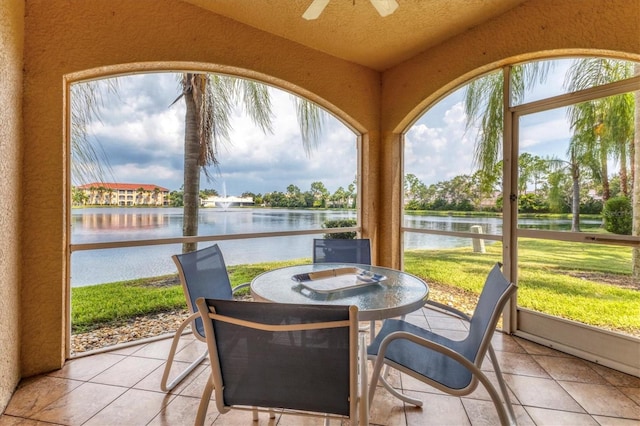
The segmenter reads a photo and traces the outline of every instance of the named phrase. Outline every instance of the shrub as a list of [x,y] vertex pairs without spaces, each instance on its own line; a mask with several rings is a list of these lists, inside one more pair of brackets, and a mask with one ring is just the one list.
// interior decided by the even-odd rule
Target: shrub
[[604,226],[607,231],[617,234],[630,235],[632,230],[632,205],[630,199],[624,196],[617,197],[611,198],[605,203],[603,211]]
[[[321,227],[326,228],[355,227],[357,223],[355,219],[337,219],[333,220],[326,220]],[[356,232],[345,232],[341,233],[324,234],[325,239],[356,239]]]

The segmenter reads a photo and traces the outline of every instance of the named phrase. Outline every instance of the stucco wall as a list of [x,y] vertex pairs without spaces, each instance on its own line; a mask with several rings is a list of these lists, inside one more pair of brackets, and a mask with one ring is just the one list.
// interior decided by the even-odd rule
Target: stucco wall
[[66,218],[65,200],[66,174],[63,101],[65,76],[91,69],[87,76],[129,71],[159,69],[164,64],[173,63],[175,68],[237,73],[275,84],[289,82],[285,87],[319,102],[364,134],[362,164],[365,171],[363,212],[365,231],[378,244],[377,263],[388,266],[398,266],[401,252],[399,231],[400,215],[401,150],[399,132],[424,106],[453,85],[483,70],[510,59],[532,57],[538,52],[555,49],[594,49],[638,53],[638,4],[632,1],[572,0],[532,0],[482,27],[475,28],[384,73],[380,74],[259,31],[175,0],[103,0],[81,1],[57,0],[28,0],[26,8],[25,28],[24,119],[24,176],[23,265],[30,270],[22,285],[22,374],[26,376],[60,367],[63,363],[66,320]]
[[[194,6],[174,0],[95,0],[89,1],[29,0],[26,7],[24,120],[30,124],[25,128],[24,193],[30,195],[24,200],[25,216],[23,231],[23,261],[30,271],[28,279],[24,281],[22,306],[24,313],[22,356],[23,375],[27,376],[61,367],[64,359],[66,286],[65,282],[66,264],[65,250],[66,234],[65,197],[66,173],[63,112],[64,76],[94,69],[85,76],[159,68],[172,62],[174,69],[208,69],[221,72],[240,73],[271,83],[289,82],[286,87],[317,101],[339,115],[361,133],[377,127],[379,120],[380,75],[376,72],[329,56],[207,12]],[[365,192],[378,193],[368,178],[364,183]],[[365,139],[377,146],[375,133]],[[370,223],[375,223],[375,217],[367,214]]]
[[20,266],[20,209],[21,157],[20,148],[22,144],[22,81],[23,29],[24,0],[9,0],[0,2],[0,103],[0,188],[0,199],[2,203],[0,209],[0,292],[0,414],[4,411],[11,395],[20,378],[20,327],[19,300]]
[[401,184],[402,172],[400,167],[401,149],[398,136],[431,105],[449,92],[475,77],[506,64],[542,58],[584,54],[603,55],[640,60],[640,2],[623,0],[530,0],[485,24],[471,29],[385,72],[383,78],[381,128],[385,134],[382,140],[380,198],[393,201],[386,204],[381,204],[378,213],[380,221],[379,238],[390,243],[380,255],[380,261],[392,266],[399,266],[401,257],[400,237],[401,213],[401,194],[392,190]]

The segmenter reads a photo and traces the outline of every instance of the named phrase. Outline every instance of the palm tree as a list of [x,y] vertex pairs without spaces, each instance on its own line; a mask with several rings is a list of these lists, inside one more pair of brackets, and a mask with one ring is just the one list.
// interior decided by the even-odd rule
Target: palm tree
[[[628,163],[631,167],[631,186],[633,190],[633,226],[632,235],[640,236],[640,195],[638,191],[640,184],[640,175],[637,171],[638,165],[638,151],[640,151],[640,111],[640,96],[637,91],[575,105],[572,109],[572,128],[582,134],[586,143],[595,145],[591,147],[599,152],[604,200],[608,199],[607,161],[610,157],[618,161],[620,165],[621,189],[624,195],[629,196]],[[616,60],[596,58],[578,60],[571,68],[567,76],[566,86],[572,91],[615,82],[640,74],[640,64]],[[634,247],[633,252],[632,273],[635,278],[640,278],[640,248]],[[634,111],[636,118],[634,127]]]
[[[582,103],[575,105],[568,110],[569,118],[574,135],[580,135],[581,142],[598,155],[598,162],[593,174],[596,179],[602,183],[604,202],[610,198],[610,193],[608,173],[608,160],[612,158],[619,161],[620,167],[621,188],[624,195],[628,195],[628,173],[627,166],[628,154],[633,144],[633,122],[634,102],[632,93],[627,93]],[[632,67],[630,62],[599,58],[588,58],[576,61],[570,68],[566,76],[565,85],[570,92],[578,91],[599,85],[607,84],[632,77]]]
[[70,135],[71,155],[71,178],[77,184],[84,182],[104,182],[111,173],[109,162],[98,140],[92,139],[89,134],[89,126],[92,122],[101,120],[100,110],[103,105],[103,99],[108,93],[117,94],[118,78],[112,78],[71,85],[71,131]]
[[[599,167],[591,167],[594,177],[600,179],[606,189],[607,183],[606,159],[611,155],[620,160],[621,168],[621,180],[626,179],[626,159],[630,153],[638,151],[639,139],[636,132],[635,143],[631,143],[633,125],[631,118],[634,107],[630,100],[631,96],[623,94],[609,98],[597,104],[586,103],[575,106],[576,110],[571,112],[574,132],[568,154],[572,178],[575,185],[579,177],[580,170],[576,161],[580,163],[584,152],[598,153]],[[465,110],[468,117],[467,130],[480,121],[480,129],[476,140],[474,160],[482,174],[483,187],[488,188],[497,178],[496,167],[502,148],[503,120],[503,73],[495,73],[469,83],[465,95]],[[631,77],[630,62],[594,58],[577,61],[568,75],[567,85],[570,90],[578,90]],[[524,93],[524,89],[538,82],[543,82],[549,70],[550,62],[536,62],[513,67],[511,75],[512,91],[510,95],[514,103],[520,102]],[[579,200],[573,187],[572,203],[574,220],[573,228],[578,228],[575,224],[575,218],[579,213]],[[640,186],[638,173],[633,172],[638,160],[632,160],[633,188]],[[636,201],[634,211],[640,210],[640,205]],[[634,274],[640,274],[640,266],[634,269]],[[640,222],[640,214],[634,214],[634,218]],[[636,73],[640,72],[636,63]],[[636,254],[640,249],[633,249]],[[575,146],[580,143],[586,146]],[[640,223],[637,227],[640,234]]]
[[[209,167],[218,165],[218,148],[222,142],[228,141],[231,128],[230,117],[237,103],[241,102],[245,111],[256,125],[266,132],[271,132],[272,110],[267,86],[254,81],[212,74],[184,73],[181,77],[181,93],[172,104],[184,97],[186,108],[185,119],[184,188],[184,211],[183,236],[196,236],[198,232],[198,220],[200,177],[201,169],[210,180]],[[314,105],[303,100],[296,103],[304,147],[308,153],[320,134],[322,125],[322,112]],[[197,249],[197,243],[183,243],[183,253]]]
[[[468,118],[466,125],[467,131],[479,121],[480,129],[476,137],[474,161],[481,173],[482,184],[483,190],[488,191],[499,178],[496,174],[496,165],[501,158],[504,128],[503,111],[503,100],[504,82],[503,73],[497,72],[472,81],[466,88],[465,95],[465,112]],[[516,104],[521,102],[525,93],[525,88],[531,88],[544,81],[553,64],[552,62],[533,62],[513,67],[511,73],[511,99]]]

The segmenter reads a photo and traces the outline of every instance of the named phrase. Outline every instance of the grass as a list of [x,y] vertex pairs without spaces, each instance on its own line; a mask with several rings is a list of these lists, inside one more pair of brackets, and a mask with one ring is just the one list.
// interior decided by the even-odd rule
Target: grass
[[[617,278],[621,281],[630,282],[631,249],[627,248],[526,239],[519,241],[519,279],[518,302],[519,306],[603,328],[618,330],[636,335],[640,335],[640,286],[636,285],[635,289],[602,282],[608,278]],[[474,254],[470,248],[438,250],[409,251],[405,253],[405,270],[433,282],[460,288],[474,294],[480,293],[486,273],[493,264],[501,259],[502,249],[501,244],[487,245],[487,254]]]
[[[113,325],[124,322],[133,317],[182,309],[186,309],[185,297],[179,284],[166,285],[166,283],[178,283],[176,274],[89,286],[72,288],[71,297],[71,311],[72,333],[76,334],[93,330],[107,324]],[[263,263],[257,264],[233,266],[228,268],[230,280],[233,286],[246,282],[263,272],[276,268],[296,264],[309,263],[311,259],[300,259],[293,261]],[[248,289],[240,290],[239,294],[248,294]]]
[[[518,300],[519,306],[603,328],[622,331],[636,336],[640,335],[640,285],[633,288],[604,283],[609,279],[621,279],[631,282],[630,274],[631,252],[630,248],[525,239],[519,241],[519,281]],[[159,281],[176,279],[170,276],[72,288],[72,333],[79,333],[97,328],[104,324],[121,322],[135,316],[187,308],[180,285],[153,285]],[[405,270],[424,279],[428,282],[462,290],[471,294],[479,294],[487,272],[503,256],[501,243],[487,244],[485,254],[473,253],[470,248],[435,250],[412,250],[405,253]],[[272,269],[295,264],[310,263],[309,258],[290,261],[231,266],[227,269],[233,286],[249,281],[261,273]]]

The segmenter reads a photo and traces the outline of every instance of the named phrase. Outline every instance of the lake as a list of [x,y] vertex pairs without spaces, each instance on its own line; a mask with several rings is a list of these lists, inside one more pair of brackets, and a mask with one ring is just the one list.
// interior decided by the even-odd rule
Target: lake
[[[72,210],[71,240],[73,244],[180,237],[182,233],[182,208],[88,208]],[[71,287],[83,286],[123,280],[171,274],[177,272],[171,256],[181,252],[181,244],[94,250],[73,252],[71,259]],[[245,208],[210,208],[199,210],[199,235],[238,234],[312,229],[320,229],[324,222],[331,219],[356,218],[356,211],[334,210],[300,210]],[[304,258],[311,259],[313,238],[322,238],[322,234],[300,236],[262,238],[219,242],[228,265],[246,264]],[[450,231],[468,232],[473,225],[481,225],[485,234],[502,234],[502,218],[405,215],[405,226]],[[448,248],[470,245],[470,239],[413,233],[406,233],[405,238],[405,249],[425,249]],[[565,227],[569,221],[556,221],[549,225],[550,221],[527,219],[527,226],[544,228],[560,226]],[[200,243],[201,247],[211,243]]]

